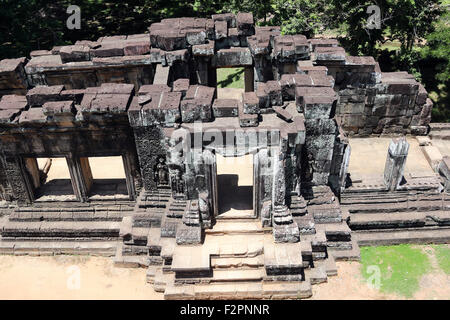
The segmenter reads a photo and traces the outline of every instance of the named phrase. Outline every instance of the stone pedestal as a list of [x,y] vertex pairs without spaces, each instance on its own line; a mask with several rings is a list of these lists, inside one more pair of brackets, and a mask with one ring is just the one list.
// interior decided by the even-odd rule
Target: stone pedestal
[[396,190],[399,186],[403,178],[403,174],[409,149],[409,144],[404,137],[400,138],[392,139],[389,146],[386,162],[384,174],[384,181],[385,185],[388,190],[392,191]]

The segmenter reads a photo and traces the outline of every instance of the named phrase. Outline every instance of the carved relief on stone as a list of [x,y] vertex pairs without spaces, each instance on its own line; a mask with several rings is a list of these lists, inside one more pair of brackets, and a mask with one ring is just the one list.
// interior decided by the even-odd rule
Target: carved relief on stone
[[184,179],[183,181],[181,170],[178,168],[176,168],[170,171],[170,184],[172,191],[173,197],[176,198],[184,197],[185,188]]
[[154,179],[156,182],[158,187],[161,186],[168,186],[169,182],[168,167],[165,162],[165,158],[161,156],[160,158],[159,156],[157,163],[154,168]]

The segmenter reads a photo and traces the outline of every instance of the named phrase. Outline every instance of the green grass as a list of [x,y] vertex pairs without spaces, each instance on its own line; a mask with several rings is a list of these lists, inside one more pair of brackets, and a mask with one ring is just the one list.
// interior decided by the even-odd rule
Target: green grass
[[431,247],[433,247],[435,251],[435,255],[440,268],[441,269],[447,274],[449,275],[450,273],[450,247],[447,245],[434,245]]
[[217,69],[217,87],[220,88],[239,88],[243,89],[244,87],[244,68],[219,68],[221,69]]
[[410,299],[419,288],[420,277],[432,269],[429,259],[426,254],[419,249],[413,248],[409,245],[399,245],[395,246],[362,247],[361,252],[362,272],[364,279],[369,280],[373,275],[373,273],[368,273],[370,270],[369,266],[378,266],[380,269],[380,291],[387,293],[395,293]]

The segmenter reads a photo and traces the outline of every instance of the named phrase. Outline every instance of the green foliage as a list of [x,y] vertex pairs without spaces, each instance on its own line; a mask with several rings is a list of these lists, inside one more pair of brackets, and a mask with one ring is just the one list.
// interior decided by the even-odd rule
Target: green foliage
[[244,68],[221,68],[217,69],[217,87],[220,88],[239,88],[243,89],[244,87]]
[[443,244],[441,245],[434,245],[432,246],[435,251],[435,255],[439,266],[446,274],[450,275],[450,249],[449,245]]
[[[333,0],[331,1],[334,5],[333,9],[330,13],[334,18],[332,26],[340,29],[346,35],[339,39],[342,44],[351,55],[375,55],[377,42],[378,43],[383,41],[383,22],[382,25],[382,29],[367,29],[367,20],[369,16],[367,12],[367,8],[375,3],[371,0],[351,0],[345,1]],[[382,15],[385,7],[385,0],[376,2],[380,7]]]
[[422,56],[426,58],[431,57],[440,61],[436,66],[436,71],[439,72],[435,75],[440,81],[447,82],[450,78],[450,59],[449,55],[450,51],[450,12],[448,11],[434,24],[435,30],[427,36],[427,46],[423,48],[422,52]]
[[419,249],[413,248],[409,245],[398,245],[396,246],[362,247],[361,251],[362,273],[364,278],[369,279],[373,274],[367,272],[369,266],[379,266],[381,274],[381,284],[380,291],[385,292],[396,293],[409,298],[419,289],[419,279],[431,269],[431,264],[426,254]]
[[303,34],[309,38],[320,32],[324,31],[329,23],[329,15],[327,14],[330,10],[329,1],[317,0],[274,0],[273,6],[274,10],[274,15],[271,24],[280,25],[283,34]]
[[[433,30],[432,22],[436,20],[442,12],[442,8],[439,4],[440,0],[381,0],[374,2],[371,0],[351,0],[345,1],[333,0],[334,8],[333,15],[335,19],[336,26],[346,25],[346,36],[342,39],[351,54],[375,55],[376,51],[376,44],[388,41],[400,41],[402,52],[411,52],[415,44],[422,39]],[[367,8],[374,4],[379,5],[381,12],[381,29],[367,29],[367,20],[370,14],[367,12]]]
[[[99,36],[142,33],[146,32],[150,24],[165,18],[196,15],[193,9],[193,1],[159,0],[131,0],[127,1],[83,0],[76,1],[66,0],[53,1],[49,0],[0,0],[1,5],[0,16],[2,23],[0,27],[0,58],[27,56],[30,51],[38,49],[50,49],[56,45],[71,43],[81,39],[96,40]],[[71,3],[79,6],[81,10],[81,30],[69,30],[66,26],[66,21],[69,16],[66,12],[67,8]]]

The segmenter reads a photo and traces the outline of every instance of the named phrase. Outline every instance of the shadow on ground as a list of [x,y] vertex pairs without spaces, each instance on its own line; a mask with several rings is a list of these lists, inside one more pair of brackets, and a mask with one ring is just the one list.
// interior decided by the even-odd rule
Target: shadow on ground
[[238,186],[238,182],[239,176],[235,174],[223,174],[218,176],[218,187],[219,209],[219,214],[226,212],[232,209],[239,210],[253,210],[252,197],[253,186]]

